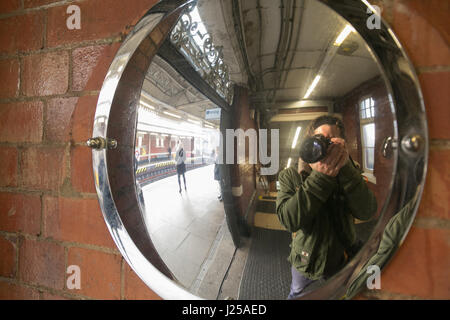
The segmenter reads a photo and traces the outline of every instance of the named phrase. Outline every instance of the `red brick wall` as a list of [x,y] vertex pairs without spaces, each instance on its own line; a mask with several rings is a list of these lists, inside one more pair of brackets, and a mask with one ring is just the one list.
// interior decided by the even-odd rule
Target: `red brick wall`
[[163,137],[152,135],[150,135],[151,153],[163,153],[168,152],[168,146],[166,140],[165,138],[164,140],[164,147],[157,147],[157,138],[159,139],[163,138]]
[[[66,28],[66,1],[38,0],[8,0],[0,2],[0,72],[3,78],[0,93],[0,268],[0,299],[135,299],[140,298],[159,299],[156,295],[141,282],[123,259],[114,245],[104,222],[96,197],[92,174],[91,152],[83,143],[90,137],[98,94],[107,70],[125,35],[156,0],[88,0],[77,2],[82,11],[82,30],[70,30]],[[447,0],[384,0],[372,2],[383,6],[385,17],[393,27],[411,58],[418,72],[424,95],[430,128],[431,148],[426,188],[417,219],[403,245],[382,275],[382,291],[365,291],[359,298],[449,298],[449,249],[450,123],[450,95],[450,59],[448,22],[449,4]],[[66,268],[72,264],[80,265],[82,274],[81,290],[66,289]]]
[[384,9],[383,16],[391,25],[410,58],[418,74],[424,97],[428,121],[430,140],[430,156],[426,183],[424,193],[416,219],[402,246],[382,273],[381,280],[381,291],[364,291],[359,298],[386,299],[450,299],[450,258],[449,254],[450,224],[450,124],[450,90],[450,56],[448,18],[450,11],[450,3],[446,0],[386,0],[372,2],[378,4]]
[[[94,115],[99,92],[109,66],[126,34],[144,13],[154,4],[157,0],[93,0],[74,2],[81,8],[81,30],[68,30],[66,26],[68,1],[30,0],[9,0],[0,2],[0,72],[2,79],[0,93],[0,299],[159,299],[133,272],[117,250],[107,229],[99,206],[93,182],[91,152],[83,143],[91,136]],[[67,277],[66,270],[69,265],[78,265],[81,269],[81,290],[68,290],[66,283]]]
[[375,119],[374,117],[376,142],[375,147],[375,157],[374,174],[376,178],[376,184],[368,182],[369,187],[372,191],[378,201],[378,215],[382,209],[382,205],[388,194],[393,168],[394,161],[393,157],[387,158],[382,156],[382,146],[385,138],[394,135],[393,117],[387,91],[384,82],[380,77],[376,77],[359,86],[346,95],[342,100],[338,102],[338,111],[342,113],[346,132],[347,142],[350,148],[349,152],[353,160],[357,161],[363,167],[361,136],[359,105],[360,100],[369,96],[375,100]]

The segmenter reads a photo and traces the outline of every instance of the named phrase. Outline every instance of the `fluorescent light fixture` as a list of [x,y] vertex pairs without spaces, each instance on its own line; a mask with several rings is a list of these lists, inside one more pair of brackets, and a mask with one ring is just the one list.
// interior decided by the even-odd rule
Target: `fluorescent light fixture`
[[317,75],[313,82],[307,91],[307,92],[304,97],[304,99],[308,99],[311,94],[317,85],[320,80],[321,76],[319,75]]
[[214,127],[210,125],[206,124],[205,123],[205,127],[209,128],[214,129]]
[[378,14],[378,12],[375,8],[375,7],[370,4],[367,0],[362,0],[363,3],[367,5],[372,12]]
[[287,167],[285,168],[289,168],[291,164],[292,158],[289,158],[287,163]]
[[152,106],[142,101],[140,101],[140,104],[153,110],[154,110],[156,109]]
[[334,44],[334,45],[339,46],[342,44],[351,32],[355,31],[355,30],[352,26],[348,24],[343,30],[336,40]]
[[170,113],[166,111],[163,112],[163,113],[170,116],[180,119],[181,119],[181,116]]
[[188,118],[187,121],[192,123],[195,124],[200,125],[201,123],[202,122],[191,119]]
[[300,133],[302,128],[301,127],[297,127],[297,128],[294,138],[292,145],[292,149],[296,149],[294,148],[296,147],[299,136]]

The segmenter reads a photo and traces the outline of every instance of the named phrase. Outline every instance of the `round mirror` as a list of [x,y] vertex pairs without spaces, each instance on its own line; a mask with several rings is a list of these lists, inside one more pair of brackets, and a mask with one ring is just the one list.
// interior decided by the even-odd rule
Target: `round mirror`
[[424,106],[416,75],[393,32],[366,1],[293,0],[289,1],[198,0],[194,1],[161,1],[144,16],[124,42],[110,67],[99,97],[92,138],[88,143],[93,149],[95,184],[106,223],[119,249],[132,268],[149,287],[164,299],[350,299],[366,286],[370,272],[383,269],[403,241],[413,221],[423,188],[427,161],[428,141]]

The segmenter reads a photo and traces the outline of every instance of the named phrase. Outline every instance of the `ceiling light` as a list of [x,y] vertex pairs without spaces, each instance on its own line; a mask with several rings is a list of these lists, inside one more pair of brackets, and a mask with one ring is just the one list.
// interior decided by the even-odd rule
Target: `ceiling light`
[[367,0],[362,0],[363,3],[366,4],[366,5],[373,13],[378,14],[378,12],[375,7],[370,4]]
[[290,158],[289,158],[287,163],[287,167],[285,168],[289,168],[291,164],[292,159]]
[[202,123],[199,121],[193,120],[188,118],[187,121],[192,123],[195,124],[199,125]]
[[335,42],[334,45],[339,46],[342,44],[351,32],[355,31],[355,30],[351,25],[347,25],[338,37]]
[[181,116],[170,113],[166,111],[163,112],[163,113],[170,116],[180,119],[181,119]]
[[210,125],[206,124],[205,123],[205,127],[209,128],[214,129],[214,127]]
[[310,98],[309,97],[317,85],[320,80],[321,76],[319,75],[317,75],[313,82],[307,91],[307,92],[304,97],[304,99]]
[[153,110],[154,110],[156,109],[152,106],[142,101],[140,101],[140,104],[145,107],[149,108]]
[[301,127],[297,127],[297,128],[294,138],[292,145],[292,149],[296,149],[294,148],[296,147],[299,136],[300,133],[302,128]]

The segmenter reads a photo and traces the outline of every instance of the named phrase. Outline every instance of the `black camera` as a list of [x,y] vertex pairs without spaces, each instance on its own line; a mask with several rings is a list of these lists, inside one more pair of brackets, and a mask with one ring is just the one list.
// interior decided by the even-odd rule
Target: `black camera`
[[319,161],[326,157],[328,148],[332,143],[330,139],[320,134],[315,135],[305,139],[300,148],[300,158],[307,163],[314,163]]

